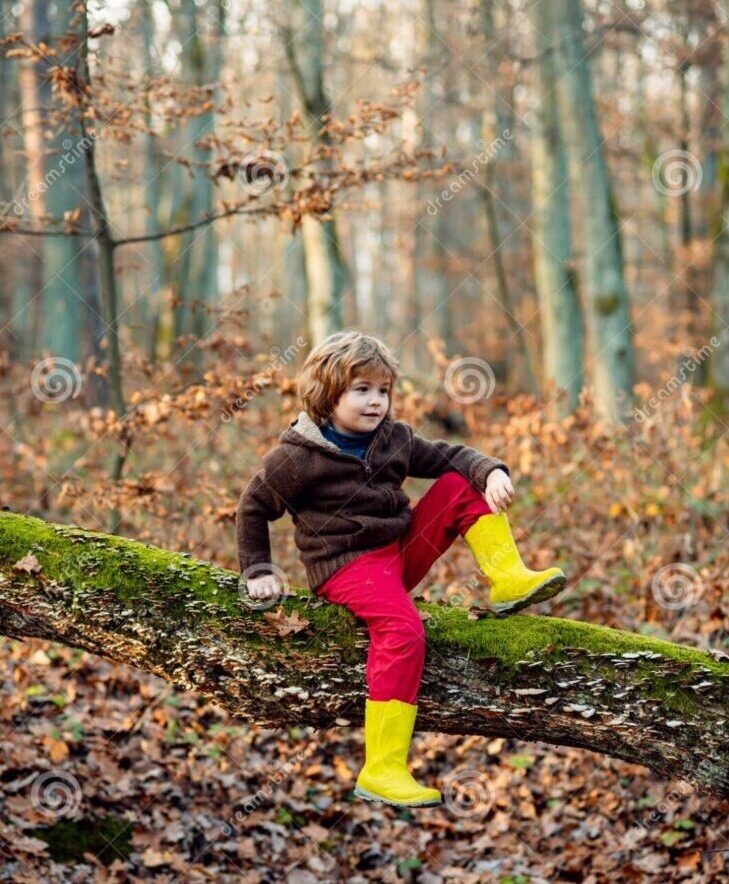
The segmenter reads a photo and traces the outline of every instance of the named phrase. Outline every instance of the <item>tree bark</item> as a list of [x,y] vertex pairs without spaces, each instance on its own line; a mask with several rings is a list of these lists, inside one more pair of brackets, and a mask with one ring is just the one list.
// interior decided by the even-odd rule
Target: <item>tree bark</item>
[[[18,64],[17,73],[24,159],[21,169],[12,169],[10,144],[7,138],[2,138],[2,200],[4,206],[13,196],[32,197],[22,209],[34,224],[42,222],[46,210],[44,195],[45,150],[41,106],[50,104],[50,86],[41,73],[47,68],[29,60],[21,60]],[[12,302],[9,325],[12,359],[22,361],[32,358],[36,353],[39,327],[44,311],[33,308],[34,300],[43,290],[43,256],[31,245],[33,241],[29,238],[19,246],[17,255],[22,255],[22,270],[15,278],[3,270],[3,281]],[[19,28],[35,42],[47,42],[51,36],[49,31],[48,6],[46,1],[35,0],[21,5],[19,15]],[[2,107],[0,119],[6,120],[11,112],[11,60],[5,58],[6,48],[2,53],[2,82],[0,88]],[[3,2],[0,9],[3,37],[12,30],[12,2]],[[25,175],[27,186],[15,193],[20,182],[18,174]]]
[[[149,360],[155,363],[158,353],[158,340],[162,294],[166,281],[164,256],[161,240],[153,240],[146,245],[149,262],[149,284],[148,295],[142,298],[139,307],[140,318],[146,339],[145,351]],[[150,236],[160,230],[159,209],[162,199],[161,165],[159,159],[156,135],[144,133],[144,167],[145,181],[144,186],[147,216],[146,227]],[[156,73],[153,58],[153,47],[156,36],[152,0],[143,0],[140,6],[143,38],[143,55],[145,74],[151,83]],[[146,97],[145,124],[151,128],[153,123],[149,92]]]
[[571,229],[570,192],[565,148],[559,124],[555,94],[556,80],[554,60],[548,37],[550,10],[548,0],[537,0],[532,9],[533,26],[539,58],[535,71],[535,96],[538,102],[534,115],[532,159],[532,186],[535,227],[532,245],[542,334],[542,362],[545,382],[551,387],[549,400],[556,416],[563,417],[577,409],[584,379],[583,360],[584,324],[574,268]]
[[[136,541],[5,511],[0,512],[0,633],[15,638],[35,637],[63,643],[157,674],[181,688],[196,690],[236,715],[267,727],[308,726],[327,728],[336,724],[363,723],[367,632],[345,608],[324,602],[295,586],[277,611],[252,610],[238,594],[238,575],[205,562]],[[544,616],[496,617],[482,610],[418,603],[427,633],[427,659],[419,702],[418,729],[452,734],[498,736],[579,747],[650,767],[659,774],[688,780],[704,793],[729,798],[729,662],[699,650],[593,624]],[[277,623],[264,615],[280,613],[301,628],[281,638]]]
[[[108,369],[108,387],[110,403],[119,418],[123,417],[126,411],[123,389],[119,326],[119,307],[120,297],[117,285],[114,254],[115,244],[96,164],[96,140],[99,122],[95,121],[94,132],[89,129],[86,119],[90,109],[88,96],[91,89],[91,78],[88,60],[88,8],[85,2],[78,12],[79,56],[77,63],[79,86],[77,94],[79,109],[78,117],[82,138],[87,199],[87,208],[94,227],[98,262],[99,286],[106,330]],[[121,439],[112,464],[110,479],[115,482],[121,479],[131,442],[125,434]],[[121,524],[121,512],[113,508],[109,514],[109,527],[112,532],[118,531]]]
[[[719,211],[711,233],[715,241],[713,258],[712,279],[710,298],[713,309],[712,320],[714,334],[720,339],[721,343],[711,355],[709,383],[722,408],[726,409],[729,398],[729,335],[726,330],[729,323],[729,232],[726,227],[729,222],[729,130],[729,120],[726,115],[729,111],[729,42],[725,42],[723,53],[722,138],[722,149],[719,156],[719,178],[721,185]],[[729,0],[723,0],[722,7],[725,13],[729,15]]]
[[555,0],[550,6],[551,38],[555,48],[556,92],[559,120],[567,153],[569,170],[578,197],[585,255],[585,287],[588,319],[592,338],[596,405],[606,419],[617,422],[630,418],[635,376],[635,360],[630,309],[630,297],[625,283],[620,229],[593,94],[591,68],[583,37],[583,16],[581,0]]
[[[80,237],[71,234],[61,237],[48,237],[43,240],[43,283],[41,288],[43,308],[43,345],[52,355],[80,363],[82,356],[81,346],[82,312],[83,271],[82,256],[85,244]],[[77,154],[83,153],[83,142],[79,141],[76,127],[83,125],[82,113],[70,113],[66,126],[57,126],[51,142],[51,151],[45,154],[45,169],[41,168],[45,186],[44,208],[46,213],[57,220],[63,219],[66,214],[83,208],[85,200],[83,163]],[[71,32],[79,36],[81,17],[72,0],[62,0],[54,5],[51,23],[53,43],[57,48],[56,65],[74,69],[79,63],[80,48],[77,44],[65,49],[60,47],[60,39]],[[42,83],[40,93],[47,94],[47,84]],[[45,64],[42,72],[47,76],[50,70]],[[35,161],[37,156],[30,156],[30,160]]]
[[[212,216],[215,207],[214,182],[207,170],[214,153],[209,140],[215,135],[215,109],[219,101],[219,81],[222,63],[221,43],[225,35],[225,7],[221,0],[217,0],[204,12],[198,9],[194,0],[185,0],[181,5],[181,35],[183,42],[184,68],[191,73],[192,83],[200,89],[207,83],[214,84],[209,109],[193,117],[186,126],[186,136],[193,144],[194,175],[192,180],[189,206],[189,218],[193,221]],[[200,342],[208,332],[209,320],[203,305],[214,303],[217,293],[218,245],[214,225],[209,224],[200,230],[191,231],[182,238],[179,278],[179,302],[175,309],[175,338],[191,335],[194,341]],[[202,351],[197,347],[192,348],[188,341],[181,343],[180,360],[190,360],[202,375]],[[210,39],[206,41],[201,21],[204,14],[210,15]],[[193,310],[191,301],[201,302]]]
[[[323,130],[327,118],[332,112],[331,102],[324,85],[325,40],[324,13],[321,0],[298,0],[290,6],[290,25],[283,29],[284,50],[304,112],[305,118],[312,143],[330,146],[330,140],[327,132]],[[305,256],[308,293],[309,334],[313,345],[320,343],[324,338],[343,327],[343,300],[346,295],[349,273],[343,257],[336,220],[333,216],[324,221],[305,214],[301,224]],[[326,170],[332,167],[331,157],[321,160],[321,168]]]
[[[522,223],[518,219],[528,217],[529,207],[522,204],[514,172],[518,165],[518,150],[514,134],[516,130],[513,85],[505,81],[500,69],[504,56],[503,39],[508,30],[503,20],[504,10],[492,0],[481,0],[481,16],[483,33],[487,44],[485,61],[489,96],[487,109],[483,112],[481,130],[482,152],[491,152],[485,164],[484,183],[480,189],[485,215],[488,244],[486,248],[493,266],[497,298],[517,347],[518,361],[512,358],[511,353],[506,353],[510,387],[514,390],[521,388],[534,395],[540,393],[528,340],[528,332],[517,317],[517,306],[509,281],[507,266],[513,267],[514,254],[520,254],[523,246],[519,232]],[[521,385],[514,369],[521,362]]]
[[114,241],[97,169],[95,142],[98,132],[99,121],[94,121],[94,132],[89,131],[86,119],[90,109],[88,94],[91,87],[91,79],[88,61],[88,11],[85,3],[79,14],[78,34],[80,42],[77,69],[80,85],[78,92],[79,109],[78,120],[81,127],[88,208],[93,224],[98,260],[101,300],[106,324],[109,393],[111,406],[120,418],[126,411],[122,385],[122,365],[119,336],[119,299],[114,262]]

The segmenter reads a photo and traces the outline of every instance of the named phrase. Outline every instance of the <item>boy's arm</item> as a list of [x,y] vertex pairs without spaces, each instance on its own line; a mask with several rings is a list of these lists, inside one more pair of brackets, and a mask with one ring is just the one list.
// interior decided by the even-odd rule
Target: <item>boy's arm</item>
[[[281,517],[302,488],[295,464],[281,447],[276,447],[262,458],[262,464],[254,474],[241,494],[236,513],[236,531],[238,560],[241,573],[254,565],[272,563],[268,523]],[[262,567],[255,572],[256,577],[273,572],[270,568]]]
[[495,469],[502,469],[510,476],[509,467],[501,460],[481,453],[472,447],[461,444],[451,444],[443,440],[430,441],[421,436],[411,427],[411,449],[408,475],[420,478],[437,478],[449,470],[459,472],[481,491],[485,491],[487,476]]

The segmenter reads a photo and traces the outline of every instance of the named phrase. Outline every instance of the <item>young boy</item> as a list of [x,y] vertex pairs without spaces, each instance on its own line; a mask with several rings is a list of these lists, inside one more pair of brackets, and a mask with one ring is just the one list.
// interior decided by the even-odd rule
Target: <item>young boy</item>
[[[354,789],[357,796],[400,806],[430,806],[442,803],[439,790],[420,785],[408,772],[407,759],[417,711],[416,703],[425,657],[425,633],[418,611],[408,594],[460,534],[491,583],[491,606],[504,614],[554,596],[565,587],[565,576],[558,567],[535,572],[523,566],[504,511],[513,501],[514,490],[507,465],[466,445],[426,440],[408,424],[391,418],[391,395],[399,364],[383,342],[354,330],[333,334],[308,355],[296,384],[304,408],[280,437],[280,445],[268,452],[241,496],[237,512],[237,538],[240,572],[256,572],[246,583],[250,598],[277,599],[282,587],[272,568],[268,524],[290,511],[295,528],[294,537],[311,588],[318,596],[345,606],[368,624],[370,639],[367,667],[368,696],[365,707],[365,762]],[[413,509],[401,486],[407,476],[437,479]]]

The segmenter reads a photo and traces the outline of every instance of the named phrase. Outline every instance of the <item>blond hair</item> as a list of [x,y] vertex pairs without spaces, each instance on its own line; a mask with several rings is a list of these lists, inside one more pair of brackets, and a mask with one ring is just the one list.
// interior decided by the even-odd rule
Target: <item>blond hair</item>
[[[339,398],[358,375],[373,379],[383,378],[390,381],[392,388],[397,378],[399,363],[387,346],[377,338],[354,330],[333,333],[309,353],[297,378],[297,392],[304,409],[316,424],[321,426],[328,420]],[[392,394],[389,399],[387,417],[391,417]]]

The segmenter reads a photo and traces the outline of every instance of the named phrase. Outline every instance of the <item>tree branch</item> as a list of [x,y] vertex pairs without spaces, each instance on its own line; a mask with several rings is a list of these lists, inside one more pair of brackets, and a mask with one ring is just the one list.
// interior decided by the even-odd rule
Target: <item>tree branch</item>
[[[237,573],[137,541],[0,511],[0,633],[17,638],[37,637],[70,645],[156,674],[181,687],[196,690],[239,717],[267,726],[306,725],[324,729],[341,722],[361,724],[366,693],[365,668],[368,639],[365,628],[343,607],[331,605],[298,588],[274,611],[250,610],[239,596]],[[729,798],[729,663],[697,649],[587,623],[542,616],[496,617],[465,608],[419,603],[427,634],[427,660],[419,703],[418,728],[437,732],[505,737],[579,747],[649,767],[664,776],[685,779],[707,794]]]

